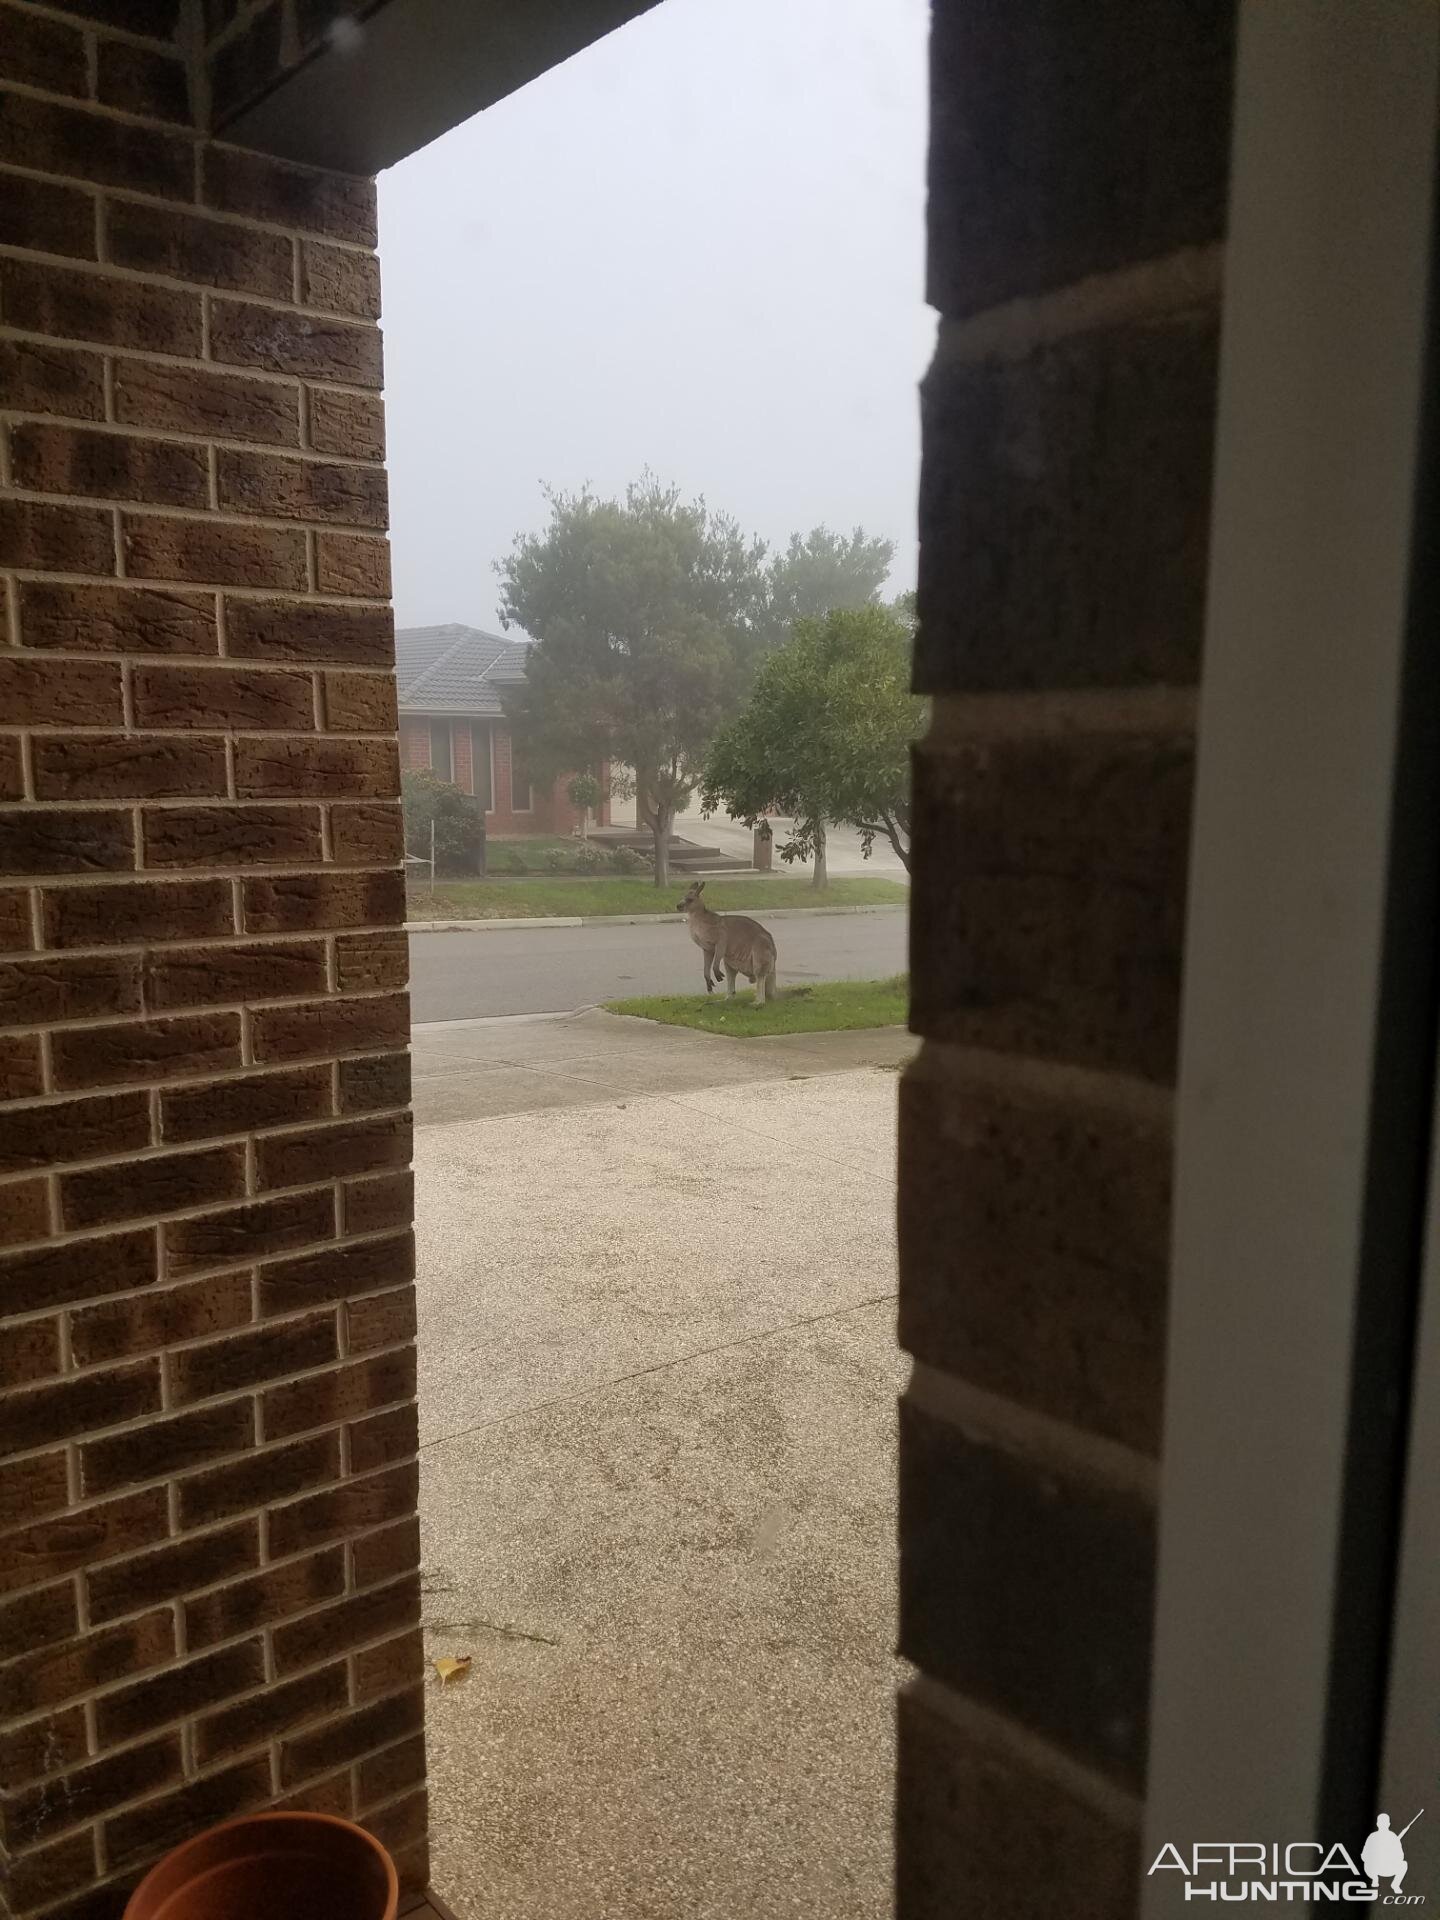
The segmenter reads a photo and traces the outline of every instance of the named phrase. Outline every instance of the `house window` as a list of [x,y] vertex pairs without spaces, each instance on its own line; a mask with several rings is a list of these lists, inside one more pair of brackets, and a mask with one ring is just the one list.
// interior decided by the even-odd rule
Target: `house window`
[[430,767],[440,779],[449,782],[453,780],[453,761],[450,722],[433,719],[430,724]]
[[531,812],[533,804],[532,784],[528,772],[520,762],[514,758],[512,748],[511,781],[512,803],[512,813]]
[[473,779],[473,790],[483,812],[493,810],[493,787],[491,745],[491,730],[488,724],[475,722],[471,728]]

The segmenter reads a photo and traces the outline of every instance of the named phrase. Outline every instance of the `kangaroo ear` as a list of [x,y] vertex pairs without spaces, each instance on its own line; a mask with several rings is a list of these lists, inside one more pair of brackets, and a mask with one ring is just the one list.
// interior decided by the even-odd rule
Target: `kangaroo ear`
[[697,894],[703,892],[705,887],[705,883],[702,879],[695,883],[695,890]]

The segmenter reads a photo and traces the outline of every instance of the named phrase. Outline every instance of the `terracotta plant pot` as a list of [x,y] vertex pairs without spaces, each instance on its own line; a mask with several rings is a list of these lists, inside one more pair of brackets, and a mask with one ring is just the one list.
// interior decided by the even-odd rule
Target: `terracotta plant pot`
[[137,1887],[125,1909],[124,1920],[395,1920],[398,1902],[397,1870],[385,1848],[363,1829],[341,1818],[312,1813],[264,1813],[221,1824],[187,1841],[160,1861]]

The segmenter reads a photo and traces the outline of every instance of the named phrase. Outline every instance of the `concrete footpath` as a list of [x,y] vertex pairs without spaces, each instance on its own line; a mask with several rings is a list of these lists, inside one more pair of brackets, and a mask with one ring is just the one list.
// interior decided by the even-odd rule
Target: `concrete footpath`
[[889,1912],[893,1605],[893,1422],[901,1369],[893,1338],[894,1071],[916,1044],[900,1030],[740,1041],[587,1012],[563,1017],[452,1023],[415,1029],[426,1653],[473,1655],[471,1679],[431,1693],[428,1729],[436,1887],[463,1920],[603,1920],[840,1915],[877,1920]]

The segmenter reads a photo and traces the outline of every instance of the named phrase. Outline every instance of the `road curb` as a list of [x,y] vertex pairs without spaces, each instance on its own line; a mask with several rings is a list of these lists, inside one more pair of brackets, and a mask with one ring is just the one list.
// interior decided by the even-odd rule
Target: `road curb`
[[[431,920],[407,921],[406,930],[411,933],[448,932],[498,932],[555,928],[638,925],[683,924],[685,916],[677,913],[580,917],[556,916],[513,918]],[[764,913],[766,919],[787,919],[803,917],[842,917],[891,913],[906,910],[902,903],[809,908],[789,907],[755,910]]]

